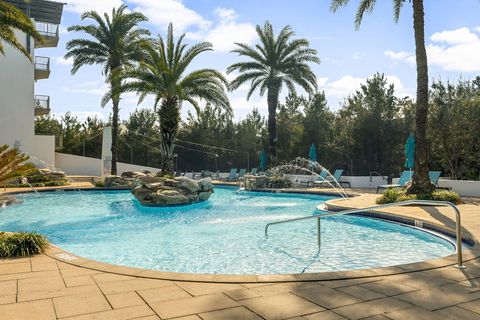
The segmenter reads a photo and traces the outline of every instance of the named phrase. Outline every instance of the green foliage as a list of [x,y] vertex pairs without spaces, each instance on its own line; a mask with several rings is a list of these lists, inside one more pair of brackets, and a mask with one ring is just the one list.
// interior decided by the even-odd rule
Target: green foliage
[[94,185],[96,186],[94,187],[101,188],[105,187],[105,185],[104,181],[100,180],[98,181],[96,181]]
[[275,189],[288,188],[292,187],[292,182],[288,179],[281,176],[258,176],[256,177],[250,177],[246,179],[244,183],[247,190]]
[[0,145],[0,185],[3,185],[13,178],[25,176],[32,172],[35,168],[32,163],[27,163],[29,157],[19,152],[17,149],[11,148],[7,145]]
[[32,20],[19,9],[12,5],[0,0],[0,54],[4,55],[4,44],[8,44],[25,55],[30,61],[32,58],[31,53],[19,42],[15,33],[16,28],[29,36],[34,38],[35,41],[42,42],[42,39],[39,33],[38,33]]
[[282,177],[278,176],[274,176],[269,178],[269,181],[267,185],[268,188],[275,188],[273,189],[282,188],[288,188],[292,187],[292,183],[289,179]]
[[48,245],[48,241],[44,236],[34,232],[6,233],[0,232],[0,258],[10,257],[29,256],[42,253],[47,249]]
[[379,204],[385,204],[405,201],[412,200],[426,200],[443,201],[447,201],[455,204],[460,201],[460,197],[457,193],[450,191],[435,191],[429,194],[409,195],[407,194],[405,189],[388,189],[383,193],[384,194],[375,201]]

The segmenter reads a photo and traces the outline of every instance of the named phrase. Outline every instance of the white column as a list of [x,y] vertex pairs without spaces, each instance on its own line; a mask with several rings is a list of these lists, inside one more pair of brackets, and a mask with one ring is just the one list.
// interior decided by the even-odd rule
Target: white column
[[102,169],[101,167],[102,177],[104,177],[110,175],[111,171],[112,152],[111,151],[112,140],[111,127],[104,127],[103,131],[102,148],[102,163],[101,161]]

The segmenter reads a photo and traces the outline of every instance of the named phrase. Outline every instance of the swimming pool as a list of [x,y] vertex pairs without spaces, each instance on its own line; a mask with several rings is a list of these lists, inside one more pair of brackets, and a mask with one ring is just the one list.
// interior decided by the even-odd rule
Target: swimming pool
[[48,236],[51,242],[72,253],[99,261],[122,265],[165,271],[210,274],[284,274],[364,269],[391,266],[447,256],[453,253],[455,248],[451,242],[430,233],[401,225],[359,216],[337,216],[322,219],[322,247],[319,253],[316,238],[316,224],[314,220],[278,225],[270,230],[268,239],[263,238],[265,223],[319,213],[314,208],[320,203],[333,198],[329,196],[248,192],[229,187],[217,187],[209,201],[188,206],[164,208],[142,207],[128,191],[92,191],[44,192],[36,196],[32,194],[18,195],[24,203],[0,209],[0,231],[37,231]]

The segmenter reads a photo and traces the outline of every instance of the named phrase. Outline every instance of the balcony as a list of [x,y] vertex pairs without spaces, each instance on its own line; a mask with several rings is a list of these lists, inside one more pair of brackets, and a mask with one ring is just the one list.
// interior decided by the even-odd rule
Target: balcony
[[35,95],[35,106],[34,115],[37,116],[48,115],[50,112],[50,97],[45,95]]
[[48,79],[50,74],[50,58],[48,57],[37,56],[35,57],[34,68],[34,79],[37,80],[44,79]]
[[55,47],[58,45],[59,39],[59,25],[45,22],[36,22],[36,28],[38,32],[42,37],[43,38],[43,42],[36,41],[35,44],[35,48]]

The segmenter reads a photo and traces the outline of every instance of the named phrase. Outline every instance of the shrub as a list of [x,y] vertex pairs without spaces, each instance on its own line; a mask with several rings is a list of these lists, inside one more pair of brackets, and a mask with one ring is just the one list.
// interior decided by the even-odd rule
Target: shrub
[[13,234],[0,233],[0,257],[11,257],[28,256],[38,254],[44,252],[48,246],[48,241],[44,236],[34,232],[21,232],[19,233],[11,233]]
[[277,176],[272,176],[274,177],[270,177],[267,187],[270,188],[288,188],[292,186],[292,182],[288,179],[283,177]]
[[101,180],[97,181],[96,181],[94,185],[95,185],[95,187],[101,188],[105,187],[105,183]]
[[377,204],[385,204],[405,201],[410,200],[426,200],[443,201],[447,201],[455,204],[460,201],[460,197],[457,193],[450,191],[435,191],[431,193],[425,194],[413,195],[415,194],[407,195],[405,189],[387,189],[383,194],[383,195],[376,200]]

